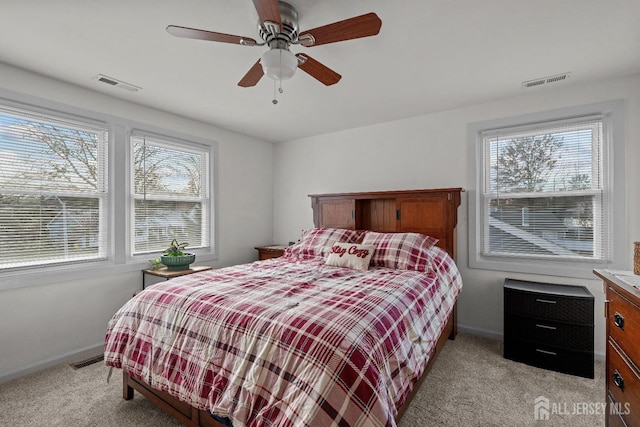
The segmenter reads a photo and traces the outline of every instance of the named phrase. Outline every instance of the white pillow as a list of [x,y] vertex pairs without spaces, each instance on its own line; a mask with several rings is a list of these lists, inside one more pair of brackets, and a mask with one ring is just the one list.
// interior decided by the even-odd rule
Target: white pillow
[[329,255],[326,261],[326,265],[350,268],[365,271],[367,270],[376,246],[351,243],[335,243],[332,247]]
[[292,256],[296,257],[317,256],[325,257],[330,253],[330,249],[333,244],[337,242],[359,242],[364,235],[364,231],[360,230],[353,230],[330,228],[321,227],[307,230],[303,230],[300,240],[293,245],[286,248],[284,254],[287,257]]

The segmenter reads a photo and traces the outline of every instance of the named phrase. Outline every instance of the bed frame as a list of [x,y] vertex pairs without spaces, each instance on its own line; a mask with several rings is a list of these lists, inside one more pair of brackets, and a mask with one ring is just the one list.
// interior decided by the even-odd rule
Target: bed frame
[[[456,241],[457,209],[460,204],[462,188],[441,189],[325,194],[311,195],[314,223],[316,227],[329,227],[387,232],[419,232],[439,239],[438,245],[449,253],[455,261],[455,245]],[[135,390],[186,426],[226,427],[217,421],[206,411],[197,409],[165,393],[154,389],[147,384],[130,376],[123,369],[123,399],[132,400]],[[448,339],[455,339],[457,332],[457,305],[454,305],[446,326],[437,342],[434,353],[429,359],[423,374],[402,406],[398,408],[397,421],[401,418],[418,389],[430,370],[438,354]]]

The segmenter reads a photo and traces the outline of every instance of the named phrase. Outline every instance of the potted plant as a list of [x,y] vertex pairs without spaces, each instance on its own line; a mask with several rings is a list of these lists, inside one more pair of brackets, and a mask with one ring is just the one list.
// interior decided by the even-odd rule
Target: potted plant
[[189,243],[180,243],[175,239],[173,239],[168,249],[166,249],[164,254],[160,257],[162,264],[166,265],[168,270],[172,271],[181,270],[185,270],[189,268],[189,265],[195,261],[195,254],[183,251]]
[[158,258],[150,259],[149,262],[151,264],[151,268],[152,270],[156,270],[160,268],[163,265],[161,260],[158,256]]

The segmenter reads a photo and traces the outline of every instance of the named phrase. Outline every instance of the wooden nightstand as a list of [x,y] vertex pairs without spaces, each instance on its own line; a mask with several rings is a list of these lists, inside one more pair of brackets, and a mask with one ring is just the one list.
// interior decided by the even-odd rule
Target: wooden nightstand
[[283,255],[284,249],[288,246],[284,245],[271,245],[269,246],[262,246],[254,248],[258,251],[258,260],[262,260],[279,257]]
[[[142,270],[142,289],[144,290],[146,286],[145,279],[147,275],[163,278],[164,280],[168,280],[172,278],[195,273],[198,272],[210,270],[213,268],[209,266],[192,266],[188,269],[184,270],[179,270],[169,271],[166,266],[158,269],[146,269]],[[157,280],[151,284],[157,283],[159,281]]]

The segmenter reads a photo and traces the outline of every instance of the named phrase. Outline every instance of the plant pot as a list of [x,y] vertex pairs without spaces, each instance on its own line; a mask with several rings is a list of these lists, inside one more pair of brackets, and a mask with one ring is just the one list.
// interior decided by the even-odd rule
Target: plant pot
[[195,261],[196,255],[191,253],[186,253],[181,256],[174,256],[162,255],[160,258],[162,263],[166,266],[169,271],[186,270],[190,267],[188,266]]

